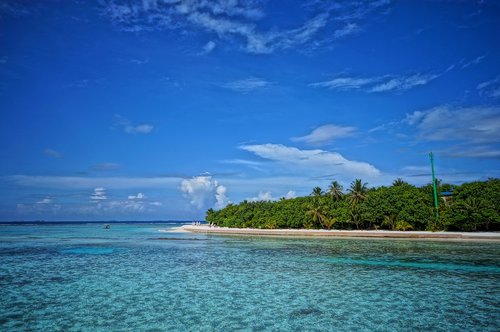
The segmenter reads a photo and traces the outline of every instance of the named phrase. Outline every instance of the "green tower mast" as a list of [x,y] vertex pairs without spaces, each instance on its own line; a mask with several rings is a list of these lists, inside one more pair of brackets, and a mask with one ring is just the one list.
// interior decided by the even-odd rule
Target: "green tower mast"
[[434,159],[433,154],[431,151],[429,154],[431,164],[432,174],[432,178],[433,188],[434,198],[436,218],[436,223],[439,219],[439,208],[438,203],[437,186],[435,177],[434,164]]

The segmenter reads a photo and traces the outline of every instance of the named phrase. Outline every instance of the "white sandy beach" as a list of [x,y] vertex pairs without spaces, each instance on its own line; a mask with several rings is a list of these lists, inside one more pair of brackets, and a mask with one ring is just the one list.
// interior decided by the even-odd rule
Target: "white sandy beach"
[[263,229],[241,228],[211,227],[207,225],[185,225],[175,229],[176,232],[181,231],[186,231],[196,233],[201,233],[221,235],[263,236],[301,237],[315,237],[313,238],[332,237],[365,238],[385,238],[408,239],[428,239],[451,240],[471,240],[500,241],[500,232],[439,232],[417,231],[400,231],[378,230],[320,230],[298,229]]
[[190,232],[189,230],[184,228],[184,226],[176,226],[178,227],[173,227],[170,229],[164,230],[166,229],[161,229],[157,230],[160,232],[167,233],[185,233]]

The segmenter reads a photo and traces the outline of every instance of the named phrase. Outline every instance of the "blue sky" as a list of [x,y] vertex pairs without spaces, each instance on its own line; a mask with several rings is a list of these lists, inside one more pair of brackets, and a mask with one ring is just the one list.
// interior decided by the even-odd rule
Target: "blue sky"
[[352,180],[361,178],[371,186],[388,185],[398,176],[418,186],[430,182],[429,151],[434,151],[438,178],[456,183],[500,176],[500,41],[500,6],[494,1],[294,1],[180,0],[99,1],[2,1],[0,9],[0,220],[136,220],[201,219],[207,208],[219,208],[231,202],[308,195],[315,186],[326,188],[333,179],[347,187]]

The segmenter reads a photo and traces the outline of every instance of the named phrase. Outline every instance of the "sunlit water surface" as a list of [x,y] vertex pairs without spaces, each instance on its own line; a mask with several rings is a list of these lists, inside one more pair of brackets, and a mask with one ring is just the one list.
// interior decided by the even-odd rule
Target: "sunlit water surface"
[[108,231],[98,224],[33,226],[32,225],[0,226],[0,330],[89,331],[129,330],[184,331],[400,331],[421,330],[444,331],[500,331],[500,243],[490,243],[349,239],[296,239],[212,236],[186,233],[158,232],[175,225],[143,224],[114,224]]

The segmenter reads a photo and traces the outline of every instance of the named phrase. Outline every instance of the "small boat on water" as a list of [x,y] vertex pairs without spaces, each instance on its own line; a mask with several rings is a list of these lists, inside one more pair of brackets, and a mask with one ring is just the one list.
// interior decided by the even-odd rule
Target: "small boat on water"
[[105,224],[104,227],[104,229],[110,229],[110,225],[109,224]]

